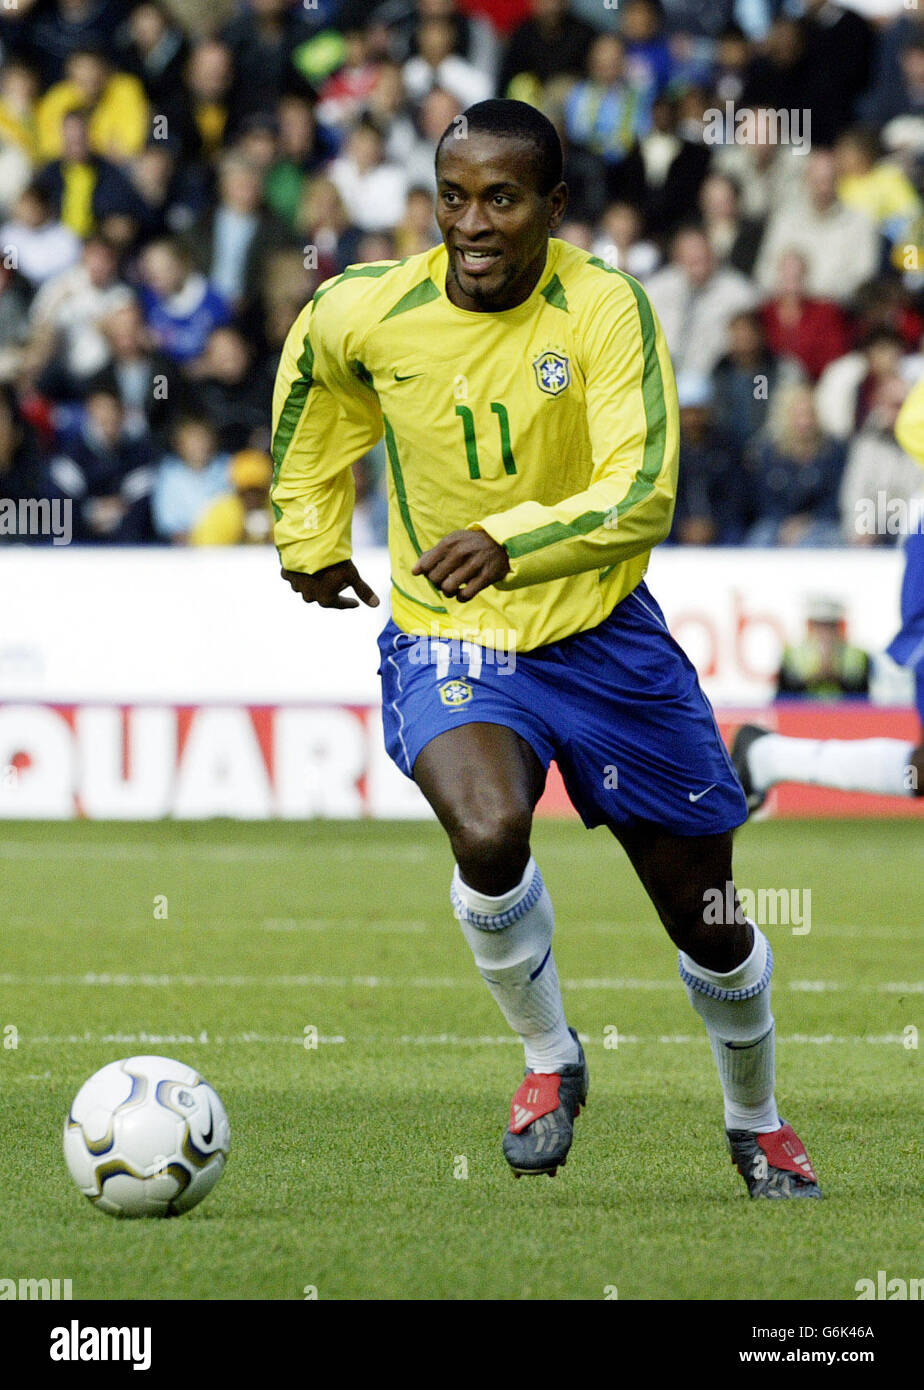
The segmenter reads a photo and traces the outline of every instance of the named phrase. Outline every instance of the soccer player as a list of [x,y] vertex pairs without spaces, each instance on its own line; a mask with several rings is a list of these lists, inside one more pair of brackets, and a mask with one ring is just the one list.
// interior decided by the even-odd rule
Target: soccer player
[[[757,725],[748,724],[739,729],[732,744],[732,757],[747,797],[749,814],[761,807],[771,787],[782,781],[890,796],[924,796],[924,735],[917,745],[901,740],[881,738],[847,740],[794,738],[773,733]],[[924,518],[924,497],[920,498],[919,516],[912,517],[905,543],[905,568],[900,601],[902,626],[886,650],[897,663],[913,671],[916,707],[924,730]],[[924,379],[908,394],[895,421],[895,435],[901,447],[924,466]]]
[[732,830],[747,817],[744,796],[690,662],[672,638],[644,581],[650,551],[670,530],[676,482],[678,431],[676,392],[664,336],[642,287],[630,277],[554,237],[567,205],[560,142],[548,120],[524,102],[491,99],[471,107],[444,134],[437,151],[438,217],[445,244],[403,261],[356,265],[322,285],[294,325],[283,350],[273,402],[275,536],[286,579],[305,601],[339,609],[380,602],[350,561],[351,463],[384,434],[389,466],[391,613],[379,640],[386,746],[400,769],[418,784],[446,831],[456,860],[450,899],[478,969],[525,1050],[526,1074],[514,1097],[502,1148],[514,1174],[554,1174],[566,1158],[589,1081],[583,1048],[566,1020],[552,948],[553,907],[530,847],[531,818],[553,757],[586,826],[607,825],[626,851],[679,953],[680,975],[712,1043],[725,1098],[725,1123],[731,1150],[752,1196],[783,1198],[821,1195],[803,1145],[778,1115],[774,1097],[774,1023],[770,1007],[771,950],[762,932],[737,910],[730,921],[713,923],[703,905],[732,882]]

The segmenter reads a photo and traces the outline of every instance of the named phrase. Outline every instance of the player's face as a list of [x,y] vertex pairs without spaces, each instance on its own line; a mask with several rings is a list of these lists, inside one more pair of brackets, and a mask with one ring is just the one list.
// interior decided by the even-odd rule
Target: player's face
[[535,163],[531,147],[522,141],[480,133],[461,140],[447,139],[441,150],[438,168],[437,218],[448,252],[447,293],[452,302],[465,309],[488,312],[514,307],[528,297],[544,269],[549,234],[560,225],[568,193],[563,183],[546,196],[537,192]]

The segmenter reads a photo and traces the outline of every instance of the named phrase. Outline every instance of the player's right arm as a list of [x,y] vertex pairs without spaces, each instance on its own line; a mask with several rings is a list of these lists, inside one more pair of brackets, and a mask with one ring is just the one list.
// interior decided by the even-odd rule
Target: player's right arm
[[897,441],[903,450],[924,466],[924,377],[912,389],[903,403],[896,420],[895,433]]
[[270,494],[275,519],[274,536],[282,564],[282,575],[306,601],[333,607],[356,607],[356,601],[339,597],[342,590],[351,586],[364,602],[374,607],[379,601],[359,575],[351,561],[351,525],[355,494],[351,465],[378,441],[384,429],[376,393],[364,382],[350,312],[357,301],[355,285],[333,282],[322,287],[296,320],[284,345],[274,387],[272,422],[273,481]]

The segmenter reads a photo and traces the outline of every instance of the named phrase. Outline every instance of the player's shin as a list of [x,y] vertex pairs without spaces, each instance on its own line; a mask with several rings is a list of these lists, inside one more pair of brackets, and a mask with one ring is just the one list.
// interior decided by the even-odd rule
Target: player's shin
[[703,1019],[716,1061],[724,1095],[726,1129],[766,1133],[777,1130],[781,1125],[774,1097],[774,1023],[770,1003],[770,983],[773,961],[769,942],[757,926],[751,922],[754,938],[752,950],[746,959],[731,972],[720,974],[702,967],[681,950],[678,965],[693,1008]]
[[554,915],[551,900],[535,862],[531,857],[519,885],[497,898],[476,892],[465,883],[456,866],[451,889],[451,902],[478,968],[508,1023],[523,1041],[527,1067],[537,1072],[553,1073],[578,1060],[578,1046],[567,1027],[552,946]]

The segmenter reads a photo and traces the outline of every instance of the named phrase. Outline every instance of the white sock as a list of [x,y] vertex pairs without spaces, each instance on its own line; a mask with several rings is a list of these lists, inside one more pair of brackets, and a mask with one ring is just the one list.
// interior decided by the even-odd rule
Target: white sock
[[770,1010],[770,982],[773,960],[768,940],[753,922],[754,947],[745,961],[731,972],[720,974],[700,966],[683,952],[679,952],[679,969],[693,1007],[705,1024],[723,1087],[725,1128],[769,1133],[781,1127],[774,1096],[774,1020]]
[[506,894],[494,897],[476,892],[463,881],[456,865],[450,893],[453,909],[472,951],[477,966],[511,1028],[519,1034],[524,1044],[527,1067],[539,1073],[555,1073],[564,1065],[578,1061],[578,1047],[567,1028],[555,962],[551,948],[554,920],[552,902],[532,856],[520,883]]
[[886,795],[913,795],[913,780],[909,772],[915,745],[898,740],[879,738],[852,740],[821,740],[797,738],[771,733],[754,740],[748,752],[748,767],[754,787],[763,792],[779,781],[823,786],[845,791],[858,791]]

